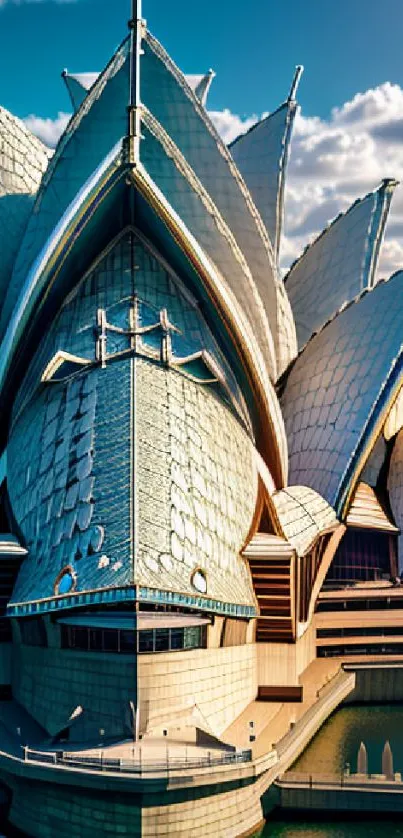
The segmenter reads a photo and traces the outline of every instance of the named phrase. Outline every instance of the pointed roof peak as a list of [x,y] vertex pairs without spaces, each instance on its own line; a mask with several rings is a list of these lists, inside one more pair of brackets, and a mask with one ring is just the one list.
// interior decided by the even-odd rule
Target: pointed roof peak
[[130,64],[129,87],[127,142],[127,162],[131,165],[136,165],[139,160],[139,147],[141,135],[140,92],[140,59],[142,52],[142,45],[141,47],[144,23],[142,17],[142,0],[132,0],[131,11],[131,17],[128,23],[128,27],[130,32]]
[[289,103],[295,101],[298,88],[300,80],[304,70],[304,65],[297,65],[294,74],[293,79],[289,93],[287,101]]
[[204,74],[187,74],[185,77],[187,82],[200,102],[205,107],[207,102],[207,98],[212,82],[216,75],[215,71],[211,68]]

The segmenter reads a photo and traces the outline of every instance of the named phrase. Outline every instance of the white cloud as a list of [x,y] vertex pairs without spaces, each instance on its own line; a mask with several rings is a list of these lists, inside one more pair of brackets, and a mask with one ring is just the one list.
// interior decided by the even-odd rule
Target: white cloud
[[242,133],[246,133],[258,119],[259,117],[255,115],[244,119],[234,114],[229,109],[225,109],[222,111],[210,111],[209,115],[213,122],[217,130],[227,145]]
[[53,148],[57,145],[58,140],[65,129],[71,117],[71,113],[59,112],[57,118],[53,120],[50,118],[43,118],[32,114],[25,118],[24,121],[28,128],[47,146]]
[[[282,264],[285,268],[298,256],[306,245],[340,212],[345,211],[354,200],[377,187],[383,178],[390,177],[403,181],[403,88],[387,82],[373,89],[358,94],[339,108],[334,108],[328,121],[315,116],[306,117],[300,112],[296,115],[288,172],[285,211],[285,234],[282,249]],[[403,186],[395,193],[380,262],[379,275],[386,276],[403,266]],[[228,141],[247,129],[257,120],[255,116],[243,119],[227,111],[212,113],[212,118],[223,137]]]

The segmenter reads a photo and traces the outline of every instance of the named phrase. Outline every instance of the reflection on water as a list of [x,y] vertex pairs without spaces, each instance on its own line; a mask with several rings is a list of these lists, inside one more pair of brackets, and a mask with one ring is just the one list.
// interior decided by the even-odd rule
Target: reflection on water
[[367,748],[369,773],[380,773],[382,751],[386,740],[390,741],[393,754],[394,770],[403,772],[403,706],[399,704],[393,705],[373,705],[345,707],[335,713],[323,726],[314,739],[294,765],[292,769],[304,773],[323,774],[340,773],[348,762],[353,773],[357,770],[357,753],[362,740]]

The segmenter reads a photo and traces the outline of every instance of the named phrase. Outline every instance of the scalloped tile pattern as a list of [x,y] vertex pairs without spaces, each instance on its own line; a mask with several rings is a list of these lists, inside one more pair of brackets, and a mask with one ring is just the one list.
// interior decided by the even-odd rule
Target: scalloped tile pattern
[[[37,350],[15,404],[9,447],[9,480],[11,505],[30,551],[22,566],[13,595],[13,602],[29,601],[52,596],[57,575],[66,564],[75,567],[78,592],[128,585],[134,583],[192,593],[191,574],[197,565],[203,566],[209,578],[208,595],[225,601],[254,605],[249,575],[239,553],[251,523],[257,494],[257,476],[251,439],[214,388],[193,383],[181,371],[164,368],[158,361],[124,358],[80,372],[66,382],[38,386],[44,368],[58,348],[94,359],[96,310],[104,306],[108,321],[127,329],[133,293],[138,295],[141,324],[156,323],[162,307],[182,333],[173,335],[173,351],[180,356],[207,348],[222,367],[236,398],[239,388],[198,308],[181,290],[180,284],[132,234],[126,233],[72,292]],[[107,352],[128,349],[129,337],[108,331]]]
[[305,345],[313,333],[317,332],[324,324],[343,304],[352,300],[363,290],[370,285],[375,271],[382,230],[390,203],[392,191],[383,187],[355,202],[349,210],[334,221],[306,250],[291,268],[285,280],[285,285],[291,304],[296,324],[298,343],[300,349]]
[[365,446],[367,422],[375,420],[388,402],[390,388],[398,376],[402,361],[403,307],[403,273],[398,273],[387,282],[378,284],[373,290],[341,313],[315,337],[308,344],[291,369],[282,398],[282,405],[289,446],[289,483],[309,486],[317,491],[336,509],[348,482],[348,471],[352,465],[357,447]]

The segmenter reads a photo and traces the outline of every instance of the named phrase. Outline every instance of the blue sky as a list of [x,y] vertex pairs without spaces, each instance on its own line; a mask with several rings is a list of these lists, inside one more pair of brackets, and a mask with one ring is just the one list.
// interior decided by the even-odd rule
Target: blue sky
[[[249,0],[217,0],[203,3],[190,0],[143,0],[143,14],[150,28],[185,73],[200,73],[212,67],[217,73],[208,100],[209,113],[226,143],[250,127],[261,115],[276,108],[286,98],[296,63],[303,63],[306,69],[297,95],[301,106],[295,122],[287,180],[285,226],[281,260],[285,268],[334,216],[345,210],[355,199],[376,188],[382,178],[391,176],[403,181],[403,64],[401,43],[403,28],[403,0]],[[0,0],[0,104],[25,120],[29,128],[48,144],[53,147],[69,119],[70,103],[59,73],[66,67],[70,72],[100,71],[126,33],[131,0]],[[395,194],[379,272],[384,277],[403,266],[403,186]]]
[[[238,114],[258,113],[275,108],[285,95],[296,63],[305,64],[305,75],[299,94],[304,113],[326,117],[333,106],[340,105],[356,93],[388,81],[403,85],[403,62],[401,58],[401,40],[403,28],[403,0],[265,0],[254,0],[248,3],[232,0],[199,3],[188,0],[144,0],[143,12],[153,33],[160,39],[182,69],[188,72],[200,72],[212,66],[218,74],[211,92],[210,106],[215,109],[227,108]],[[101,68],[125,33],[130,0],[77,0],[73,2],[16,2],[0,0],[0,103],[21,117],[31,113],[54,118],[59,110],[68,109],[68,101],[58,77],[64,66],[72,71],[97,70]]]

